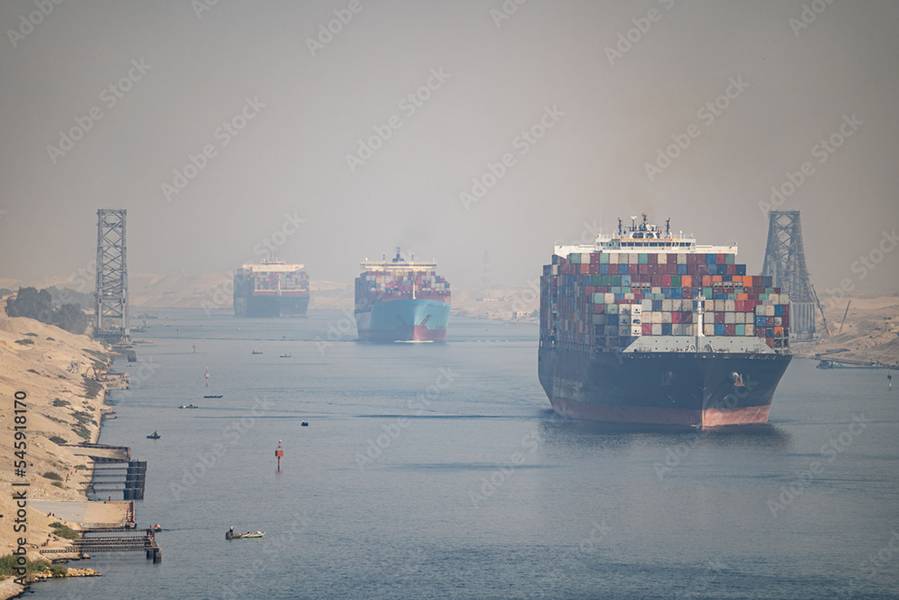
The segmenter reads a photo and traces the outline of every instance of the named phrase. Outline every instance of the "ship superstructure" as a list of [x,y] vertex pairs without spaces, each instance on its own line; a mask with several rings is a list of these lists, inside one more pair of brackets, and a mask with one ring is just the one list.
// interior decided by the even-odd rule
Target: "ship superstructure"
[[767,422],[772,396],[791,359],[788,346],[789,298],[771,285],[771,277],[746,275],[746,265],[737,263],[737,245],[698,245],[694,237],[672,232],[669,219],[664,228],[648,223],[645,214],[640,223],[633,217],[629,227],[619,222],[616,233],[598,236],[593,244],[556,245],[551,263],[544,266],[541,287],[539,377],[554,409],[561,414],[616,423],[707,427]]
[[242,317],[286,317],[306,315],[310,298],[309,279],[303,264],[292,264],[274,260],[270,260],[259,263],[245,264],[234,272],[234,315]]
[[380,261],[361,261],[362,272],[355,280],[355,316],[359,340],[381,342],[410,341],[445,341],[450,308],[450,284],[436,272],[437,263],[416,261],[411,257],[408,261],[397,247],[395,256],[389,260],[385,257]]

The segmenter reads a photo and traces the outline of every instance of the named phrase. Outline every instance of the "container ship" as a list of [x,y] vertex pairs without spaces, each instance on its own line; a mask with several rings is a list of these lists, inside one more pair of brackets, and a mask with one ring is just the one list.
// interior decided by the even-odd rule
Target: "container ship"
[[302,264],[290,264],[278,261],[271,260],[256,264],[245,264],[235,271],[233,297],[234,315],[240,317],[293,317],[306,315],[310,298],[309,279]]
[[359,339],[372,342],[437,342],[445,340],[450,309],[450,284],[442,277],[436,273],[436,262],[418,262],[404,259],[398,247],[393,259],[376,262],[363,261],[361,265],[362,273],[355,279],[355,317]]
[[664,229],[647,223],[645,214],[640,222],[635,218],[624,228],[619,218],[617,233],[598,236],[593,244],[555,246],[551,264],[544,265],[541,280],[540,326],[538,377],[555,411],[561,415],[623,425],[645,425],[697,429],[767,423],[774,391],[792,359],[789,349],[789,298],[766,276],[748,276],[745,264],[736,263],[737,247],[697,245],[695,238],[671,232],[669,218]]

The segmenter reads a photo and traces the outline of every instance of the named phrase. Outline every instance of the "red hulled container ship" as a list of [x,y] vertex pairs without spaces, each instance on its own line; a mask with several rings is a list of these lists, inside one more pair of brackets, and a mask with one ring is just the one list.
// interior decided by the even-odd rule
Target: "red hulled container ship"
[[598,237],[592,245],[556,246],[551,263],[544,266],[541,284],[539,378],[555,411],[563,415],[617,424],[700,428],[767,423],[773,394],[791,359],[789,348],[789,299],[765,276],[747,276],[745,264],[736,263],[737,246],[698,246],[695,239],[670,232],[670,219],[664,229],[647,223],[645,214],[640,224],[634,217],[629,227],[618,226],[616,234]]
[[361,263],[362,272],[355,280],[355,316],[359,340],[373,342],[439,342],[445,340],[450,309],[450,287],[448,282],[436,272],[436,262],[418,262],[404,259],[398,247],[393,259],[371,262],[366,260]]

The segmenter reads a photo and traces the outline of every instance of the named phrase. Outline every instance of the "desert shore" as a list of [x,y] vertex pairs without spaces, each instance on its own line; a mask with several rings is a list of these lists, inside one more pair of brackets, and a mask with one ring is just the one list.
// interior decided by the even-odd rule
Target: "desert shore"
[[[54,533],[50,525],[57,521],[76,530],[82,522],[121,522],[124,503],[87,503],[85,488],[91,477],[91,460],[82,450],[70,444],[97,442],[107,385],[102,379],[111,362],[111,357],[101,345],[85,335],[75,335],[59,328],[26,318],[9,318],[5,311],[5,301],[0,301],[0,451],[0,486],[0,556],[10,555],[17,546],[17,538],[25,535],[28,560],[42,560],[40,548],[67,546],[67,541]],[[23,393],[24,397],[25,432],[27,444],[27,471],[24,478],[15,472],[15,398]],[[14,531],[17,508],[13,498],[14,482],[28,482],[27,534]],[[10,598],[23,591],[11,578],[0,581],[0,598]]]

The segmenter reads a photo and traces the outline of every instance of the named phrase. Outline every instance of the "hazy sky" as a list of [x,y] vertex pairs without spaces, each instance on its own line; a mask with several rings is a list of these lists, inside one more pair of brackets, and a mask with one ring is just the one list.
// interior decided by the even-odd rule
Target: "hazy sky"
[[770,202],[772,185],[782,189],[781,207],[801,209],[809,267],[820,292],[849,277],[864,291],[895,291],[899,285],[899,252],[873,253],[872,270],[851,265],[899,227],[899,1],[759,1],[749,2],[658,0],[635,2],[549,1],[371,1],[363,0],[256,2],[234,0],[98,1],[7,0],[0,4],[0,129],[0,276],[26,281],[69,274],[88,265],[94,256],[96,207],[123,207],[129,210],[129,260],[132,273],[221,272],[252,259],[268,240],[278,245],[278,257],[306,264],[312,278],[351,281],[363,256],[376,257],[398,244],[438,260],[446,277],[458,287],[480,283],[486,251],[496,283],[523,283],[538,276],[555,242],[578,240],[587,231],[643,211],[710,242],[737,242],[752,271],[760,270],[768,221],[759,203]]

